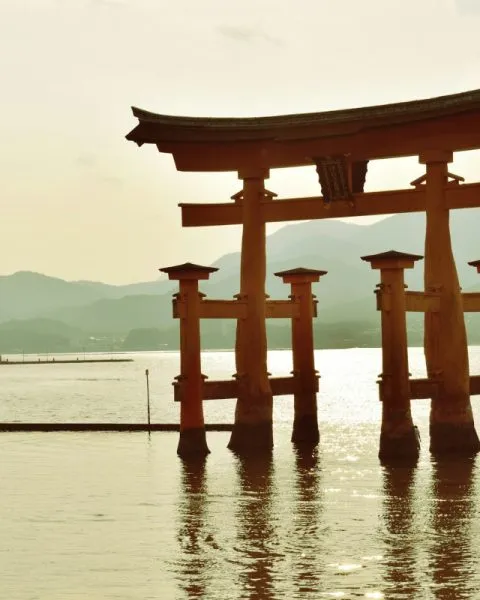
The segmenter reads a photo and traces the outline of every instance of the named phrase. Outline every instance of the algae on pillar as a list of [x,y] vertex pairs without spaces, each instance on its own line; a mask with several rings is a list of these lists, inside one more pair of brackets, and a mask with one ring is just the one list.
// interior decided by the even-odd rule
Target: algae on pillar
[[273,447],[273,428],[272,423],[273,399],[267,369],[266,302],[265,284],[266,276],[266,229],[261,203],[271,201],[271,194],[267,193],[264,186],[264,179],[268,176],[268,172],[256,169],[238,173],[243,182],[243,190],[236,200],[242,204],[243,225],[241,250],[240,291],[238,298],[246,302],[247,308],[246,318],[237,320],[237,327],[235,353],[236,361],[236,376],[238,383],[238,397],[235,412],[235,420],[228,448],[236,452],[243,453],[270,451]]
[[470,455],[480,451],[480,443],[475,429],[469,393],[469,365],[467,341],[461,292],[452,249],[449,222],[449,210],[446,204],[446,194],[448,187],[448,162],[452,162],[452,152],[425,152],[420,155],[420,162],[426,165],[426,182],[425,186],[426,202],[425,278],[425,292],[434,291],[440,294],[440,304],[438,313],[425,313],[425,356],[429,378],[436,379],[440,382],[438,393],[432,400],[430,418],[430,451],[438,455],[464,454]]

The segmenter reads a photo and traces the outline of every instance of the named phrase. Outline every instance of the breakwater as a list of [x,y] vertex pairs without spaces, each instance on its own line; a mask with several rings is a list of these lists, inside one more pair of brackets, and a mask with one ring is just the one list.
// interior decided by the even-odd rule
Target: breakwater
[[108,359],[59,359],[61,360],[53,359],[44,359],[46,360],[38,359],[37,361],[31,360],[0,360],[0,365],[47,365],[69,364],[90,363],[114,363],[133,362],[133,358],[110,358]]
[[[46,432],[73,431],[77,432],[82,431],[123,432],[149,431],[166,432],[178,432],[180,427],[178,423],[157,423],[149,425],[145,423],[20,423],[6,422],[0,424],[0,431],[17,432]],[[232,428],[232,424],[206,424],[206,431],[230,431]]]

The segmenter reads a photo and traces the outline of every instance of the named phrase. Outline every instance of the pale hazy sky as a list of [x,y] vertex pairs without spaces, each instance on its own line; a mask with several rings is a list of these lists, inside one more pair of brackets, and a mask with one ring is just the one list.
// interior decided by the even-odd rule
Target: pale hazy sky
[[[480,88],[480,0],[175,0],[0,0],[0,165],[1,187],[0,237],[0,275],[20,270],[33,270],[68,279],[94,279],[117,284],[156,278],[156,268],[189,260],[208,264],[221,254],[239,249],[239,231],[237,227],[182,230],[178,202],[225,201],[241,187],[234,174],[177,173],[172,158],[149,146],[141,148],[123,138],[136,124],[130,110],[131,104],[160,113],[212,116],[249,116],[316,111],[414,99]],[[370,167],[367,190],[403,187],[424,171],[415,159],[378,162]],[[274,171],[266,186],[284,197],[320,193],[314,168]],[[459,155],[452,169],[471,181],[480,180],[480,156],[475,153]]]

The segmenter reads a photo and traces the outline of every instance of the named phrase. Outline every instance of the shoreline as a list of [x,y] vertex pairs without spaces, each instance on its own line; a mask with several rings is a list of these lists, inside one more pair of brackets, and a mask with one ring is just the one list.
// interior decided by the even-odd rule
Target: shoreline
[[0,366],[9,365],[24,365],[67,364],[90,363],[109,363],[128,362],[132,362],[135,360],[132,358],[112,358],[108,359],[66,359],[68,360],[60,359],[59,360],[53,359],[49,360],[47,359],[43,360],[39,359],[37,361],[29,360],[4,360],[0,361]]

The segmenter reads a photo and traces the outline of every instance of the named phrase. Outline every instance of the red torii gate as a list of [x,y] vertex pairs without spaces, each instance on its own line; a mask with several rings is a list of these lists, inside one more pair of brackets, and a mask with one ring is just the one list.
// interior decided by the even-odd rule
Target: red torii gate
[[[265,223],[272,222],[426,211],[427,221],[425,251],[425,291],[439,296],[438,311],[425,313],[425,353],[429,379],[443,382],[432,396],[430,424],[431,450],[437,453],[471,453],[480,450],[480,444],[475,430],[470,401],[470,383],[463,303],[450,240],[449,209],[480,206],[480,183],[468,184],[447,169],[455,151],[480,149],[480,90],[431,99],[340,111],[258,118],[201,118],[165,116],[134,108],[133,112],[140,122],[126,137],[138,144],[154,143],[159,151],[172,154],[178,171],[235,171],[243,182],[242,191],[234,195],[231,202],[219,204],[181,204],[183,226],[243,225],[241,256],[240,297],[245,304],[245,317],[237,321],[236,357],[238,393],[235,421],[229,447],[239,452],[272,448],[272,392],[266,366]],[[414,189],[366,193],[362,192],[369,160],[417,155],[426,168],[425,176],[413,182]],[[320,178],[322,197],[277,199],[263,185],[271,168],[315,165]],[[412,434],[393,424],[381,431],[393,442],[384,446],[404,450],[411,454]],[[384,422],[390,417],[384,410]]]

